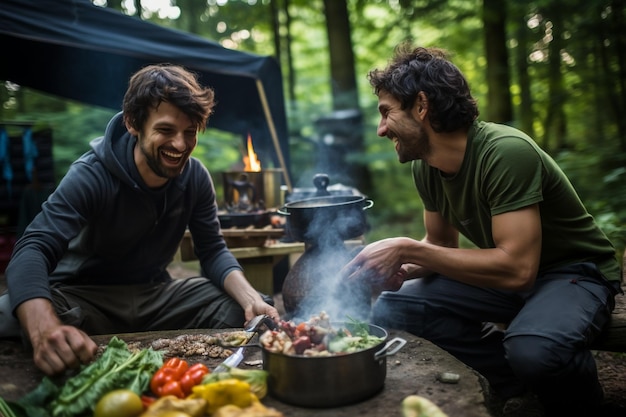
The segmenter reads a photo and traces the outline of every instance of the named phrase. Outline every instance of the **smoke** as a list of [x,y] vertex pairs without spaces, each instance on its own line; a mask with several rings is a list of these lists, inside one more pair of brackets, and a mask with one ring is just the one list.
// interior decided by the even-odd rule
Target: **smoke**
[[[354,256],[361,247],[348,249],[343,240],[356,238],[362,234],[365,228],[361,206],[357,204],[350,204],[335,210],[310,210],[314,214],[309,220],[304,233],[307,249],[290,271],[283,287],[283,297],[286,308],[291,307],[292,320],[299,321],[307,320],[312,316],[317,315],[324,310],[333,321],[344,321],[348,319],[368,320],[371,303],[371,292],[365,283],[348,282],[342,277],[341,270]],[[289,300],[290,295],[295,299]]]

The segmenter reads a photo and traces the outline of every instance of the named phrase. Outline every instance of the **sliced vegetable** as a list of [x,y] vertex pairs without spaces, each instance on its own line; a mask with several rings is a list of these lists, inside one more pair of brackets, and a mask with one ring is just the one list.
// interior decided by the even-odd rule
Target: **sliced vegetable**
[[367,323],[353,319],[350,319],[350,323],[352,327],[352,333],[346,329],[339,329],[336,336],[331,337],[328,346],[328,351],[335,353],[351,353],[369,348],[377,345],[383,341],[382,338],[369,334],[369,326]]
[[184,398],[192,392],[192,387],[202,382],[202,378],[210,371],[204,364],[199,363],[195,364],[190,367],[185,360],[178,358],[170,358],[153,376],[150,383],[150,387],[153,393],[160,397],[168,395],[172,395],[179,398]]
[[224,372],[212,373],[205,375],[202,381],[202,384],[209,384],[217,381],[234,378],[246,382],[250,385],[250,391],[259,399],[264,398],[267,394],[267,382],[268,372],[264,370],[252,369],[243,369],[227,366],[227,370]]
[[211,417],[251,417],[255,416],[260,417],[284,417],[283,413],[273,408],[266,407],[260,402],[253,402],[250,406],[243,408],[238,407],[234,405],[227,405],[219,408]]
[[416,395],[410,395],[405,397],[402,403],[402,413],[403,417],[448,417],[439,407],[427,398]]
[[243,408],[250,406],[254,402],[260,401],[250,390],[250,385],[246,382],[233,378],[214,382],[207,384],[203,384],[193,387],[192,392],[189,398],[203,398],[207,403],[206,413],[212,414],[221,407],[230,404]]
[[173,415],[182,413],[185,415],[192,417],[199,417],[204,416],[207,403],[203,398],[193,398],[182,399],[172,396],[165,396],[158,399],[146,409],[144,413],[139,416],[142,417],[164,417],[168,415]]
[[369,333],[370,327],[368,323],[352,319],[348,322],[346,327],[334,328],[326,313],[322,312],[319,316],[312,316],[308,321],[297,324],[292,321],[279,321],[278,330],[268,330],[260,336],[259,340],[264,348],[272,352],[290,355],[317,356],[326,356],[354,352],[367,349],[381,343],[384,339]]
[[177,411],[173,410],[175,411],[166,411],[163,413],[158,415],[153,417],[193,417],[190,415],[182,411]]

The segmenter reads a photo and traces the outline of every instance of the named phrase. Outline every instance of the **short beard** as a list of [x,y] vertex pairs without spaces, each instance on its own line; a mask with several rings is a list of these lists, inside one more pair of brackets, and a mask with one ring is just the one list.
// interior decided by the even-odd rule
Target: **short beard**
[[430,141],[430,137],[421,124],[416,127],[417,131],[415,135],[417,139],[414,143],[414,148],[410,150],[410,153],[399,153],[399,162],[403,164],[415,160],[426,160],[430,155],[432,150]]
[[157,152],[157,157],[155,157],[143,146],[144,142],[139,138],[138,145],[140,150],[145,157],[147,162],[148,167],[159,177],[167,179],[171,179],[181,174],[179,170],[169,169],[164,168],[160,163],[158,157],[158,149]]

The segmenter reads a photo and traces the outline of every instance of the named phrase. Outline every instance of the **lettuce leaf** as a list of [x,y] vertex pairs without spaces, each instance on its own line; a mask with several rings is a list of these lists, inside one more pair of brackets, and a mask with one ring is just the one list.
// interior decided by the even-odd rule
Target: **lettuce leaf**
[[95,361],[88,365],[83,366],[78,374],[67,380],[48,408],[52,417],[71,417],[91,414],[99,398],[107,392],[116,389],[129,389],[140,395],[148,388],[151,377],[163,364],[163,354],[150,348],[133,353],[129,351],[125,342],[113,336],[103,354]]

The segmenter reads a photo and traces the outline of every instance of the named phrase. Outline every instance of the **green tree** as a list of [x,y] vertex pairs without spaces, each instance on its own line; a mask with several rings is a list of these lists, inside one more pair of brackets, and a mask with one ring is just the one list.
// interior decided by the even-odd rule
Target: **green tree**
[[[406,165],[399,164],[389,142],[376,136],[378,118],[377,103],[365,76],[373,68],[384,66],[398,43],[408,39],[420,45],[442,47],[452,52],[452,58],[468,78],[484,118],[514,123],[530,134],[562,163],[587,205],[618,243],[626,225],[626,191],[622,185],[626,179],[626,54],[625,0],[537,0],[532,2],[483,0],[340,0],[267,0],[259,3],[236,0],[175,0],[166,9],[175,13],[161,15],[147,3],[108,0],[108,6],[156,23],[197,34],[231,48],[278,57],[283,69],[289,122],[291,156],[296,185],[310,187],[314,167],[316,120],[336,110],[356,106],[361,110],[363,150],[355,147],[348,156],[350,162],[367,167],[373,184],[367,194],[377,203],[368,213],[372,223],[371,239],[397,234],[420,235],[421,203],[417,197]],[[2,119],[34,119],[53,125],[58,170],[85,150],[87,139],[102,133],[102,109],[89,109],[7,83],[0,90]],[[197,151],[214,172],[241,155],[232,137],[210,130],[211,146],[202,144]]]
[[513,115],[510,91],[509,61],[508,56],[506,27],[507,19],[507,2],[499,0],[484,0],[482,14],[484,27],[485,51],[487,62],[486,71],[487,75],[488,93],[487,120],[502,123],[512,123]]

